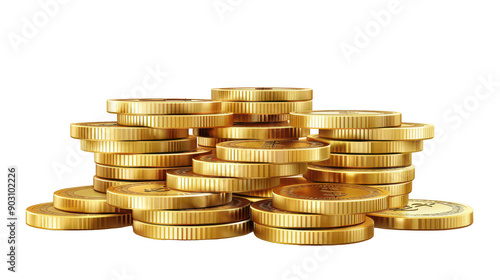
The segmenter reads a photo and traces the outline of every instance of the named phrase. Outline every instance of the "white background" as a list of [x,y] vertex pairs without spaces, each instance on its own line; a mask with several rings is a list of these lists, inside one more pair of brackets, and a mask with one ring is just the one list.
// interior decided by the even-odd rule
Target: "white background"
[[[213,1],[70,1],[50,7],[50,17],[40,4],[48,0],[35,1],[3,1],[0,5],[0,89],[2,100],[1,166],[16,165],[19,170],[19,229],[18,274],[6,273],[5,187],[1,192],[1,273],[9,279],[203,279],[481,279],[498,277],[498,198],[500,194],[498,179],[498,110],[500,103],[500,22],[498,1],[244,1],[227,0]],[[91,184],[94,168],[92,154],[78,152],[78,141],[69,137],[69,124],[73,122],[112,120],[116,117],[105,112],[106,99],[123,97],[210,98],[210,88],[230,86],[277,86],[310,87],[314,89],[314,109],[368,109],[401,111],[404,121],[435,124],[439,137],[426,143],[426,151],[414,156],[417,173],[412,197],[462,202],[475,208],[475,224],[465,229],[429,232],[376,230],[374,239],[353,245],[326,247],[288,246],[261,241],[252,234],[243,237],[211,241],[156,241],[136,236],[130,228],[94,231],[53,231],[36,229],[24,225],[24,208],[34,204],[51,201],[53,191],[62,188]],[[155,68],[162,72],[145,90],[142,83]],[[344,54],[341,46],[350,46],[351,55]],[[294,267],[304,271],[303,276],[292,273]],[[389,13],[380,24],[374,18]],[[485,88],[484,80],[493,80],[493,85]]]

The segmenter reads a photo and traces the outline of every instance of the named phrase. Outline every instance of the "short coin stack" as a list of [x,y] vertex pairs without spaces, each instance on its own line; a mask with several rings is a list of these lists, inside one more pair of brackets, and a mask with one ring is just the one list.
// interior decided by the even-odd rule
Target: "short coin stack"
[[410,123],[401,123],[401,114],[397,112],[373,111],[311,111],[309,112],[293,113],[291,117],[291,124],[298,127],[319,129],[319,135],[311,135],[306,139],[330,144],[331,152],[329,160],[311,165],[304,177],[311,181],[367,185],[377,187],[389,192],[389,208],[404,207],[408,202],[410,193],[412,189],[412,181],[415,176],[415,169],[411,162],[411,153],[422,151],[423,147],[423,140],[433,138],[434,130],[433,125]]

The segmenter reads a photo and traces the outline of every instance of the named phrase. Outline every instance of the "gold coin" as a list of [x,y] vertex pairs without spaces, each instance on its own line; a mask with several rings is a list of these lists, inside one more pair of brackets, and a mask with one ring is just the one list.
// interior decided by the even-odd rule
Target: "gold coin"
[[297,213],[281,210],[273,207],[271,198],[257,202],[251,204],[251,218],[254,223],[260,224],[272,227],[285,228],[327,228],[348,226],[363,223],[366,218],[366,214],[342,215],[323,215],[317,214]]
[[359,141],[333,140],[320,137],[317,135],[309,135],[307,138],[308,141],[315,141],[329,144],[331,148],[331,153],[341,153],[364,154],[382,154],[405,153],[411,153],[418,152],[423,150],[423,140],[386,141]]
[[229,177],[248,178],[264,178],[275,177],[292,176],[302,174],[307,171],[307,163],[290,163],[280,164],[258,163],[234,162],[226,161],[218,159],[215,155],[211,154],[212,155],[204,155],[193,158],[192,164],[194,173],[207,176]]
[[112,186],[126,185],[127,184],[148,183],[146,184],[155,183],[164,184],[165,182],[164,180],[160,181],[133,181],[127,180],[129,181],[121,180],[115,180],[97,177],[98,176],[94,176],[93,179],[93,187],[95,191],[103,193],[106,193],[107,189]]
[[298,162],[310,162],[323,161],[329,158],[330,149],[329,145],[323,143],[317,142],[293,140],[277,140],[273,141],[257,140],[244,140],[242,141],[233,141],[217,144],[217,158],[230,161],[251,162],[285,163]]
[[229,127],[210,128],[202,129],[193,129],[193,135],[197,136],[219,138],[242,139],[261,139],[265,140],[280,139],[298,138],[307,136],[311,130],[307,129],[296,128],[289,125],[288,122],[280,122],[278,123],[255,123],[235,124]]
[[297,176],[295,177],[284,177],[280,178],[280,184],[277,186],[273,188],[266,189],[255,191],[238,193],[241,195],[252,196],[256,197],[269,198],[273,197],[272,196],[272,193],[274,188],[282,187],[290,185],[309,183],[312,181],[307,180],[301,176]]
[[313,97],[313,90],[309,88],[290,88],[268,87],[242,87],[238,88],[216,88],[212,89],[212,100],[231,101],[292,101],[311,100]]
[[187,138],[190,132],[186,129],[161,129],[142,127],[131,127],[118,125],[116,122],[87,122],[85,123],[72,123],[71,126],[70,134],[72,138],[86,140],[121,140],[119,141],[128,140],[161,140],[170,139]]
[[218,239],[242,236],[252,232],[253,228],[253,223],[249,220],[240,221],[232,223],[209,225],[189,225],[185,226],[173,225],[162,225],[146,223],[137,220],[133,220],[133,229],[135,234],[148,238],[166,240],[195,240]]
[[150,183],[137,183],[124,185],[112,186],[107,189],[107,202],[111,205],[125,209],[177,209],[200,208],[223,205],[231,202],[232,197],[231,194],[221,193],[199,193],[178,191],[165,186],[165,182],[152,182]]
[[397,112],[379,111],[373,111],[331,110],[329,111],[316,111],[298,112],[298,111],[291,113],[290,120],[290,125],[297,127],[317,129],[357,128],[370,128],[401,126],[401,113]]
[[315,165],[324,166],[334,167],[353,168],[377,168],[400,167],[408,166],[412,164],[412,153],[402,154],[345,154],[331,153],[329,160],[314,163]]
[[287,121],[291,118],[289,114],[233,114],[233,120],[236,124],[237,122],[244,123],[253,123],[257,122],[261,123],[270,122],[282,122]]
[[96,176],[101,178],[118,180],[135,181],[149,181],[166,180],[166,171],[173,169],[177,168],[166,168],[144,167],[123,167],[111,166],[96,164]]
[[387,191],[389,194],[389,198],[393,197],[394,196],[398,196],[411,193],[412,189],[412,181],[400,183],[392,184],[372,185],[369,186],[381,189]]
[[84,186],[82,187],[78,187],[62,189],[54,192],[53,199],[53,206],[57,209],[63,211],[86,213],[129,213],[130,211],[120,209],[107,204],[105,194],[95,191],[92,186]]
[[233,118],[232,113],[213,113],[215,114],[181,115],[144,115],[122,114],[118,114],[117,118],[118,124],[128,126],[140,126],[175,129],[198,128],[203,128],[218,127],[231,126],[233,123]]
[[409,201],[409,194],[402,194],[404,195],[393,196],[389,196],[388,200],[389,204],[388,208],[390,209],[393,208],[398,208],[403,207],[407,205]]
[[218,224],[235,222],[248,219],[250,215],[250,206],[251,202],[245,199],[238,198],[234,198],[230,203],[220,206],[196,209],[164,210],[133,210],[132,216],[134,220],[138,220],[146,223],[174,225],[188,225],[211,224]]
[[98,153],[150,153],[159,153],[182,152],[192,151],[196,150],[196,138],[191,136],[189,138],[170,140],[149,140],[141,141],[143,140],[135,141],[105,141],[85,140],[81,140],[81,149],[84,151]]
[[308,171],[303,175],[306,179],[318,182],[328,182],[354,184],[392,184],[412,181],[415,177],[415,168],[413,165],[405,167],[371,169],[358,169],[338,168],[312,165],[308,165]]
[[205,149],[199,149],[192,152],[170,153],[140,154],[126,154],[104,153],[95,153],[94,158],[95,163],[106,165],[125,167],[173,167],[190,166],[192,163],[192,158],[201,155],[210,154],[210,151]]
[[[202,137],[199,136],[197,137],[198,141],[198,145],[201,146],[206,146],[214,148],[216,147],[216,144],[229,141],[233,141],[236,139],[220,138]],[[242,139],[237,139],[240,140]]]
[[168,115],[175,114],[173,115],[194,114],[208,114],[221,112],[221,102],[219,101],[196,99],[169,99],[151,98],[149,99],[112,99],[107,101],[107,110],[109,113],[128,114],[159,114]]
[[192,168],[183,168],[170,171],[167,172],[167,185],[172,188],[184,191],[203,192],[219,192],[223,193],[244,192],[259,190],[276,186],[279,184],[279,178],[264,178],[254,179],[222,177],[215,177],[199,175],[192,172]]
[[434,138],[434,126],[429,124],[409,123],[403,123],[398,127],[370,128],[357,128],[325,129],[319,129],[319,136],[321,137],[340,140],[424,140]]
[[468,226],[473,223],[473,209],[469,206],[457,203],[443,201],[416,199],[410,199],[407,206],[368,214],[375,222],[376,227],[390,229],[417,230],[438,230],[459,228]]
[[291,112],[300,112],[312,110],[312,101],[287,101],[283,102],[277,101],[267,102],[248,102],[230,101],[226,101],[222,102],[222,111],[227,112],[231,112],[235,114],[287,114]]
[[263,197],[251,196],[245,195],[241,195],[241,193],[233,194],[233,199],[236,198],[240,198],[245,199],[253,203],[254,202],[256,202],[268,199],[268,198]]
[[298,245],[332,245],[345,244],[365,241],[373,237],[374,233],[374,224],[372,219],[367,218],[364,223],[352,226],[335,228],[315,229],[292,229],[272,227],[259,224],[254,224],[255,236],[263,240],[276,243]]
[[371,187],[359,185],[348,185],[328,183],[308,183],[304,184],[293,185],[277,188],[273,190],[273,207],[286,211],[306,213],[312,213],[328,215],[347,215],[369,213],[387,209],[388,198],[388,193],[383,190]]
[[117,213],[99,214],[77,213],[62,211],[54,208],[53,203],[43,203],[28,207],[26,210],[26,224],[33,227],[45,229],[58,230],[84,230],[105,229],[122,227],[131,225],[132,221],[130,213]]
[[204,149],[209,151],[211,152],[209,153],[216,154],[216,149],[215,147],[211,147],[199,145],[198,148],[200,149]]

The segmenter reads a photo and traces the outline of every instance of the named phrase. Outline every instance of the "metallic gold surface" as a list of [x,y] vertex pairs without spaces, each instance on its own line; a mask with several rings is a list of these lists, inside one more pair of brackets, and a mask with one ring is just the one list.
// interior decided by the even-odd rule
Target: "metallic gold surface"
[[409,123],[403,123],[398,127],[368,128],[357,128],[325,129],[319,129],[319,136],[321,137],[340,140],[424,140],[434,138],[434,126],[429,124]]
[[158,153],[183,152],[192,151],[196,150],[197,145],[195,137],[191,136],[189,138],[169,140],[149,140],[127,141],[105,141],[85,140],[81,140],[81,149],[88,152],[101,153]]
[[240,193],[234,193],[233,195],[233,199],[236,198],[240,198],[248,200],[253,203],[254,202],[256,202],[268,199],[269,198],[253,196],[243,195]]
[[222,205],[231,202],[232,197],[231,194],[219,193],[199,193],[178,191],[165,186],[165,182],[152,182],[150,183],[138,183],[123,185],[109,187],[107,190],[107,202],[111,205],[124,209],[179,209],[202,208]]
[[375,222],[376,227],[380,228],[393,229],[418,230],[438,230],[459,228],[468,226],[473,223],[473,209],[469,206],[457,203],[443,201],[416,199],[410,199],[408,205],[402,208],[390,209],[375,213],[368,214]]
[[62,211],[54,208],[53,203],[43,203],[28,207],[26,210],[26,224],[33,227],[45,229],[58,230],[84,230],[105,229],[122,227],[131,225],[132,221],[131,214],[127,213],[92,214],[82,213],[75,213]]
[[291,101],[281,102],[277,101],[267,102],[250,102],[228,101],[222,101],[222,111],[227,112],[231,112],[235,114],[286,114],[292,112],[300,112],[312,110],[312,101]]
[[65,211],[83,213],[130,213],[130,211],[117,208],[106,203],[106,194],[95,191],[92,186],[84,186],[82,187],[78,187],[62,189],[53,193],[53,205],[57,210]]
[[181,115],[144,115],[122,114],[118,114],[117,119],[118,124],[128,126],[140,126],[175,129],[184,128],[203,128],[218,127],[231,126],[233,123],[233,118],[232,113],[213,113],[215,114]]
[[86,140],[117,140],[121,141],[126,140],[161,140],[170,139],[187,138],[189,134],[188,129],[162,129],[142,127],[133,127],[121,126],[114,122],[87,122],[85,123],[72,123],[70,127],[70,134],[72,138]]
[[192,160],[193,171],[194,173],[207,176],[229,177],[250,178],[263,178],[276,177],[293,176],[305,173],[307,170],[307,163],[289,163],[281,164],[259,163],[234,162],[217,159],[215,155],[211,154],[212,155],[204,155],[196,157]]
[[233,141],[217,144],[217,158],[230,161],[255,162],[281,163],[300,162],[310,162],[323,161],[329,158],[330,149],[329,145],[323,143],[317,142],[293,140],[279,140],[275,141],[255,140],[244,140],[242,141]]
[[390,195],[388,199],[389,205],[388,207],[389,209],[394,208],[398,208],[403,207],[407,205],[409,201],[409,194],[402,194],[404,195],[391,196]]
[[359,185],[351,185],[328,183],[308,183],[275,188],[273,191],[273,207],[283,210],[293,212],[322,214],[327,215],[347,215],[369,213],[387,209],[388,205],[388,193],[383,190],[371,187]]
[[[235,139],[221,138],[202,137],[199,136],[197,137],[198,141],[198,145],[201,146],[206,146],[214,148],[216,147],[216,144],[229,141],[235,141]],[[236,140],[240,140],[242,139],[238,139]]]
[[415,168],[413,165],[405,167],[369,169],[359,169],[339,168],[320,166],[309,164],[307,172],[303,175],[306,179],[318,182],[331,182],[336,183],[359,184],[392,184],[412,181],[415,177]]
[[213,100],[230,101],[290,101],[311,100],[313,97],[313,90],[309,88],[290,88],[268,87],[242,87],[238,88],[213,88],[211,94]]
[[371,128],[384,127],[401,126],[401,113],[397,112],[377,111],[329,110],[327,111],[321,111],[293,112],[290,116],[290,125],[297,127],[319,129],[353,128]]
[[299,213],[289,212],[272,207],[272,199],[252,203],[251,210],[252,222],[272,227],[289,228],[327,228],[348,226],[363,223],[366,219],[366,214],[342,215],[325,215],[315,214]]
[[369,186],[381,189],[386,191],[389,193],[389,197],[402,195],[411,193],[412,189],[412,181],[400,183],[392,184],[372,185]]
[[191,152],[169,153],[141,154],[126,154],[104,153],[95,153],[94,157],[94,161],[99,164],[126,167],[171,167],[190,166],[192,163],[192,158],[201,155],[210,154],[210,151],[205,149],[200,149]]
[[411,153],[418,152],[423,150],[423,140],[387,141],[361,141],[333,140],[320,137],[317,135],[309,135],[307,138],[308,141],[315,141],[329,144],[331,148],[331,153],[342,153],[365,154],[382,154],[405,153]]
[[161,225],[145,223],[134,219],[133,226],[134,233],[147,238],[166,240],[197,240],[216,239],[236,237],[248,234],[253,231],[253,224],[250,220],[246,220],[233,223],[210,225],[199,225],[183,226]]
[[253,123],[258,122],[262,123],[267,122],[282,122],[287,121],[291,118],[289,114],[233,114],[233,121],[236,123],[240,122],[241,123]]
[[151,180],[149,181],[166,180],[166,171],[177,168],[166,168],[144,167],[123,167],[111,166],[96,164],[96,176],[101,178],[117,180],[145,181]]
[[98,176],[94,176],[93,179],[93,186],[95,191],[103,193],[106,193],[108,187],[115,186],[130,184],[143,183],[151,184],[149,183],[154,183],[165,184],[164,180],[160,181],[133,181],[127,180],[129,181],[121,180],[115,180],[97,177]]
[[209,153],[216,154],[216,148],[212,147],[205,146],[199,145],[198,148],[201,149],[209,150],[211,152]]
[[378,168],[401,167],[408,166],[412,164],[412,153],[402,154],[347,154],[331,153],[329,160],[314,163],[315,165],[324,166],[334,167],[353,168]]
[[272,193],[274,188],[283,187],[285,186],[299,184],[309,183],[312,181],[307,180],[301,176],[297,176],[293,177],[284,177],[280,178],[280,184],[277,186],[273,188],[270,188],[257,191],[246,192],[238,193],[241,195],[251,196],[255,197],[270,198],[272,197]]
[[298,138],[307,136],[311,130],[307,129],[296,128],[289,125],[288,122],[281,122],[277,123],[257,123],[235,124],[229,127],[209,128],[193,129],[193,135],[197,136],[219,138],[242,139],[260,139],[264,140],[281,139]]
[[107,110],[109,113],[128,114],[163,114],[168,115],[173,114],[177,115],[190,114],[208,114],[221,112],[221,102],[212,100],[194,99],[168,99],[152,98],[150,99],[111,99],[107,101]]
[[264,240],[276,243],[299,245],[332,245],[345,244],[365,241],[373,237],[374,233],[374,224],[372,219],[366,218],[365,222],[361,224],[352,226],[336,228],[316,229],[289,229],[265,226],[260,224],[254,224],[255,236],[263,240]]
[[170,171],[167,172],[167,185],[172,188],[184,191],[203,192],[219,192],[224,193],[241,192],[245,192],[275,187],[279,184],[279,178],[265,178],[253,179],[241,178],[219,177],[215,177],[199,175],[192,172],[192,168],[183,168]]
[[132,216],[134,220],[138,220],[146,223],[174,225],[187,225],[210,224],[218,224],[235,222],[248,219],[250,215],[250,206],[251,202],[245,199],[233,197],[232,201],[230,203],[220,206],[196,209],[163,210],[133,210]]

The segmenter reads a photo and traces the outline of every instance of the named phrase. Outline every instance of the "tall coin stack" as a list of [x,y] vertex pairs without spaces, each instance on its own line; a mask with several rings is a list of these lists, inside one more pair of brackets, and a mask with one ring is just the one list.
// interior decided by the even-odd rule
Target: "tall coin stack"
[[406,123],[401,123],[401,113],[395,112],[373,111],[311,111],[309,112],[293,113],[291,117],[291,124],[298,127],[319,129],[319,135],[311,135],[306,138],[310,140],[330,144],[331,150],[330,158],[326,161],[309,165],[308,170],[304,177],[311,181],[369,185],[385,190],[389,192],[389,208],[403,207],[408,204],[410,193],[412,189],[412,182],[415,177],[415,169],[411,161],[411,153],[422,151],[423,147],[423,140],[433,138],[434,134],[434,127],[428,124]]

